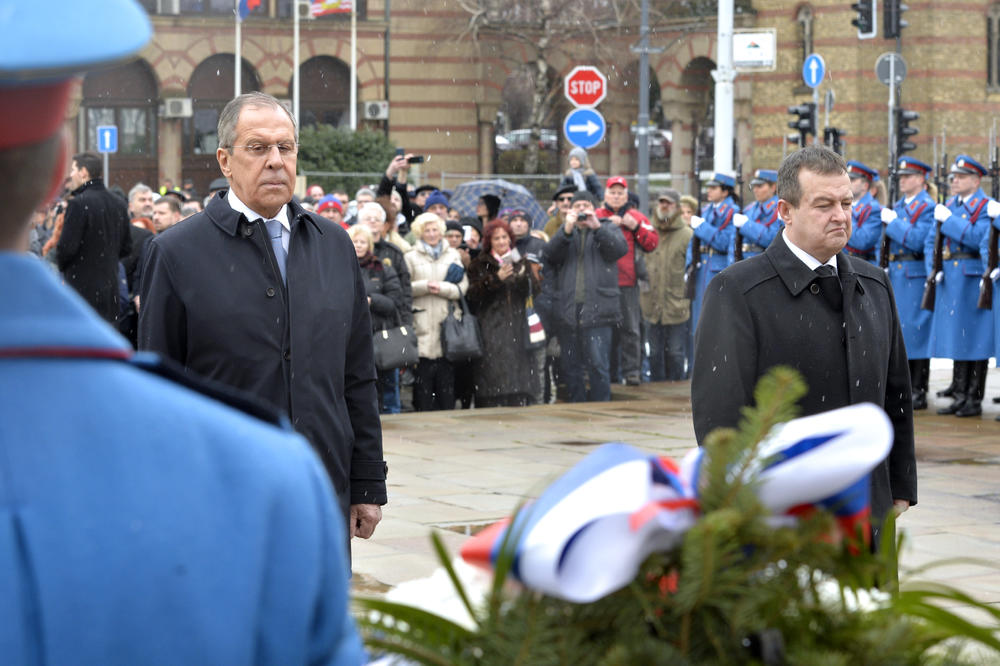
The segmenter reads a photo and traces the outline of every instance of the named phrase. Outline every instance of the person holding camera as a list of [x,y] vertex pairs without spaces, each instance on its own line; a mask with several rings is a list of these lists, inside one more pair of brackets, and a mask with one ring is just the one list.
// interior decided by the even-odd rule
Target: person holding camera
[[[627,253],[628,246],[622,233],[609,219],[599,219],[594,212],[598,201],[589,191],[574,192],[571,209],[565,214],[565,222],[545,248],[544,258],[554,271],[556,302],[554,306],[554,317],[558,323],[562,368],[571,402],[610,401],[610,352],[612,327],[621,319],[620,311],[617,260]],[[584,379],[584,371],[588,374],[590,391],[588,396]]]

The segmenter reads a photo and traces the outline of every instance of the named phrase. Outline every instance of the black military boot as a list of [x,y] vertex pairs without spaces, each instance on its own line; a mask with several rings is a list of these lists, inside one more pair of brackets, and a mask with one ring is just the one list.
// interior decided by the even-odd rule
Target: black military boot
[[919,360],[910,360],[909,363],[911,378],[912,392],[912,408],[914,411],[927,409],[928,405],[927,399],[927,395],[929,376],[929,359],[921,359]]
[[937,413],[941,415],[955,414],[965,403],[969,378],[971,362],[965,361],[954,361],[952,386],[950,388],[953,402],[946,407],[937,409]]
[[970,366],[967,397],[965,402],[959,409],[955,411],[955,416],[962,417],[967,417],[978,416],[982,414],[982,400],[984,395],[986,374],[988,362],[984,360],[968,362]]
[[[955,373],[955,369],[953,366],[953,374],[951,382],[949,386],[942,390],[936,392],[936,397],[953,397],[954,391],[956,386]],[[957,367],[957,362],[955,362],[955,367]]]

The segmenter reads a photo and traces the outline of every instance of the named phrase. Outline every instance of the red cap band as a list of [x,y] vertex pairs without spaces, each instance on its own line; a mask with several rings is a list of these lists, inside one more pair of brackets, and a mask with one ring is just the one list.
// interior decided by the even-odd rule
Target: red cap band
[[64,122],[73,79],[65,79],[54,83],[8,87],[0,87],[0,150],[38,143],[49,138],[58,132]]

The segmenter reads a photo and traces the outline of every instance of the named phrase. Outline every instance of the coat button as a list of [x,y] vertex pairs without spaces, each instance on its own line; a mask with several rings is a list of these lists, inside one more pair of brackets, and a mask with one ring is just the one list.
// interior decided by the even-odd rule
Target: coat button
[[290,350],[285,350],[283,354],[283,357],[285,361],[290,361],[290,359],[291,355]]
[[249,224],[247,224],[243,226],[243,236],[248,237],[252,236],[253,232],[253,226]]
[[813,294],[818,294],[820,290],[818,284],[814,283],[810,286],[810,292]]
[[266,293],[267,297],[271,298],[275,296],[276,292],[276,291],[273,287],[269,287],[266,289]]

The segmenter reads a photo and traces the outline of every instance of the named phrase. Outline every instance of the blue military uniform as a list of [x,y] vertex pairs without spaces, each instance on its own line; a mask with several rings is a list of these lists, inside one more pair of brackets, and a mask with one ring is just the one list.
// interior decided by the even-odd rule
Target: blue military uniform
[[[961,416],[974,416],[982,412],[979,403],[985,383],[986,361],[994,352],[993,314],[977,307],[980,280],[984,269],[980,246],[988,232],[990,222],[985,210],[989,199],[980,188],[963,200],[954,195],[944,204],[952,214],[940,223],[939,231],[942,236],[942,277],[937,287],[932,325],[931,356],[955,360],[954,399],[951,406],[941,409],[938,413],[954,413]],[[951,169],[951,173],[985,175],[987,169],[967,155],[958,155]],[[935,234],[929,234],[925,243],[925,262],[928,271],[932,271]],[[967,397],[972,404],[964,409]]]
[[[735,228],[732,223],[733,216],[738,210],[732,196],[727,196],[723,201],[705,206],[701,215],[705,221],[695,229],[692,241],[687,250],[686,259],[688,265],[696,261],[697,269],[694,275],[696,282],[694,297],[691,303],[691,330],[693,334],[696,330],[704,292],[711,279],[730,264],[729,254],[734,242]],[[735,178],[717,172],[705,185],[727,187],[731,189],[735,186]],[[693,257],[693,238],[700,239],[700,257]]]
[[[348,609],[347,533],[324,470],[305,440],[289,430],[250,416],[169,381],[155,361],[134,357],[128,343],[38,259],[14,252],[18,230],[27,235],[27,220],[0,219],[0,396],[0,659],[5,664],[361,664],[366,659]],[[64,121],[73,75],[89,67],[129,58],[149,41],[152,33],[148,16],[134,0],[104,0],[100,3],[59,3],[56,21],[50,3],[0,0],[0,21],[6,41],[0,53],[0,155],[9,160],[10,151],[59,183],[63,168],[49,150]],[[10,194],[13,183],[0,183],[0,194]]]
[[[993,279],[993,289],[992,308],[994,323],[994,356],[999,367],[1000,365],[1000,283],[990,275],[988,279]],[[990,248],[990,238],[991,234],[989,230],[983,237],[980,250],[984,265],[984,268],[988,268],[988,260]],[[1000,215],[991,220],[992,226],[996,228],[998,233],[1000,233]],[[995,419],[1000,422],[1000,415]],[[992,272],[996,275],[996,270]],[[994,398],[995,402],[999,398]]]
[[[866,192],[862,197],[852,203],[852,233],[845,249],[851,255],[876,263],[876,249],[881,237],[882,229],[880,222],[881,205],[870,192]],[[853,160],[848,162],[848,174],[851,179],[864,178],[870,183],[875,183],[880,179],[877,171],[859,162]]]
[[[749,218],[740,230],[743,245],[742,250],[742,255],[744,259],[761,253],[767,248],[784,226],[778,214],[778,198],[776,194],[763,202],[755,201],[744,208],[743,213]],[[777,183],[777,170],[757,169],[751,182],[751,186],[764,182]],[[731,264],[736,258],[731,248],[729,259]]]
[[[921,308],[927,272],[924,256],[924,249],[929,234],[933,240],[935,202],[924,188],[910,198],[903,197],[892,206],[896,217],[886,224],[885,231],[890,240],[888,262],[889,277],[892,283],[910,368],[914,409],[925,409],[927,405],[926,393],[929,376],[930,341],[932,312]],[[910,157],[903,157],[898,160],[897,171],[899,175],[916,174],[925,177],[932,171],[930,165]],[[881,245],[877,253],[880,259]]]

